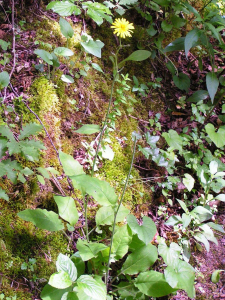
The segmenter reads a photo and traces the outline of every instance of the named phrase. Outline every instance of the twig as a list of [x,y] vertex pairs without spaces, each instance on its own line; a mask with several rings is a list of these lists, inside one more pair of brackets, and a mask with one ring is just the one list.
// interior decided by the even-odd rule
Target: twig
[[12,0],[12,33],[13,37],[11,38],[13,38],[12,42],[12,46],[13,50],[12,48],[13,58],[13,66],[9,76],[9,78],[10,80],[13,73],[14,73],[16,62],[15,47],[15,21],[14,8],[15,10],[14,5],[14,0]]

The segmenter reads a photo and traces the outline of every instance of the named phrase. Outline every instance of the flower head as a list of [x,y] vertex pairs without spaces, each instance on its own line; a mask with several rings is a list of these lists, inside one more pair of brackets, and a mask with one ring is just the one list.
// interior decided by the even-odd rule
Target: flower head
[[114,25],[110,27],[115,29],[113,33],[122,38],[125,38],[127,36],[131,37],[132,30],[134,29],[133,23],[129,23],[126,19],[122,18],[120,19],[116,19],[114,23],[111,24]]

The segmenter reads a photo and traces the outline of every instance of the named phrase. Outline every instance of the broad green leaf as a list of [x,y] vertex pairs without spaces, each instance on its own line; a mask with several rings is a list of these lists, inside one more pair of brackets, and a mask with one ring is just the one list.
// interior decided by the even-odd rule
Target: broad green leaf
[[33,52],[37,55],[47,63],[50,65],[53,65],[53,61],[52,63],[53,58],[51,54],[48,52],[42,49],[37,49]]
[[0,39],[0,45],[4,51],[6,51],[8,47],[11,43],[9,42],[3,41],[5,40]]
[[190,223],[192,219],[191,216],[185,213],[183,213],[182,216],[183,229],[184,229],[189,226]]
[[[94,41],[90,36],[83,35],[81,38],[82,39],[81,44],[87,53],[89,53],[99,58],[101,58],[101,49],[103,48],[104,44],[99,40]],[[82,38],[83,36],[83,40]]]
[[211,281],[216,284],[217,283],[219,282],[220,278],[220,273],[225,271],[223,270],[216,270],[212,273],[211,277]]
[[[223,233],[225,233],[224,229],[222,228],[224,227],[218,224],[216,224],[212,222],[209,222],[206,224],[215,230],[219,231]],[[224,200],[225,202],[225,199]]]
[[140,248],[129,255],[128,256],[124,264],[123,264],[121,272],[124,274],[134,275],[140,272],[146,271],[148,268],[154,264],[158,257],[157,250],[157,248],[151,244],[148,244],[148,245],[140,247]]
[[103,250],[107,248],[107,246],[103,244],[99,243],[97,243],[89,242],[89,243],[85,240],[78,239],[76,246],[79,251],[79,255],[80,255],[83,261],[85,261],[89,260],[94,257],[97,257],[98,253]]
[[141,61],[145,60],[150,57],[151,53],[150,51],[144,50],[138,50],[136,51],[135,51],[129,56],[121,62],[120,62],[119,66],[120,65],[126,61],[130,61],[128,60],[135,61]]
[[[112,225],[114,220],[115,211],[112,207],[108,206],[102,206],[97,212],[95,217],[97,226],[102,225]],[[129,209],[128,209],[122,205],[121,205],[116,218],[116,223],[121,222],[123,222],[125,218],[129,213]]]
[[168,226],[173,226],[179,223],[182,223],[182,220],[180,216],[173,216],[169,217],[169,219],[164,223]]
[[0,187],[0,199],[2,199],[8,201],[9,201],[9,198],[5,191]]
[[57,214],[51,211],[48,211],[44,209],[38,209],[34,210],[30,209],[26,209],[26,210],[19,212],[17,215],[24,220],[32,222],[34,225],[41,229],[44,229],[50,231],[58,231],[64,229],[64,226],[61,220],[59,219]]
[[185,178],[183,178],[183,183],[188,190],[189,192],[193,189],[195,180],[190,174],[186,173],[184,174]]
[[217,30],[211,23],[205,22],[204,23],[212,33],[217,40],[218,40],[220,44],[223,44],[223,42],[220,34]]
[[175,130],[170,129],[168,132],[169,133],[165,132],[162,135],[166,140],[169,146],[176,150],[178,150],[182,151],[182,139]]
[[175,40],[165,47],[163,51],[165,52],[176,51],[184,50],[184,45],[185,37],[180,37],[182,38],[179,38]]
[[96,63],[93,63],[91,64],[94,69],[104,74],[104,73],[100,66]]
[[164,243],[160,243],[158,247],[158,252],[160,256],[162,256],[166,264],[170,266],[174,266],[176,262],[179,258],[179,256],[181,251],[181,247],[177,244],[173,242],[172,242],[169,247]]
[[77,252],[73,254],[70,258],[75,265],[77,270],[77,275],[78,279],[81,275],[83,275],[85,271],[85,264],[81,257],[79,253],[79,251],[77,251]]
[[56,264],[57,270],[58,272],[63,271],[69,274],[70,279],[74,282],[77,278],[77,270],[72,260],[67,256],[60,253],[57,258]]
[[143,219],[143,224],[140,226],[137,221],[134,215],[131,214],[127,216],[127,222],[133,233],[137,234],[140,240],[144,242],[146,245],[153,240],[154,237],[157,231],[157,229],[155,223],[148,217],[144,216]]
[[72,291],[74,292],[67,292],[64,294],[63,295],[61,299],[62,300],[79,300],[79,299],[76,292]]
[[194,298],[195,297],[194,288],[194,282],[195,276],[194,269],[187,262],[179,260],[178,259],[175,267],[169,266],[165,269],[165,273],[164,271],[166,281],[167,281],[172,288],[185,290],[190,298]]
[[64,73],[61,77],[61,79],[63,82],[70,83],[74,83],[74,79],[70,76],[68,75],[64,75]]
[[225,202],[225,194],[220,194],[216,196],[215,199],[220,201]]
[[216,133],[215,128],[213,124],[209,123],[205,126],[205,128],[206,132],[215,145],[219,148],[223,147],[225,144],[225,129],[220,127]]
[[118,260],[122,258],[128,252],[129,244],[130,243],[132,238],[128,231],[127,225],[124,225],[117,230],[113,237],[112,249],[112,253],[115,255],[115,259]]
[[68,273],[64,271],[61,271],[57,273],[53,273],[50,277],[48,284],[58,289],[65,289],[71,286],[73,282],[70,278],[69,274]]
[[68,38],[72,38],[74,34],[74,31],[72,27],[69,22],[68,22],[63,18],[60,17],[59,23],[62,34],[68,39]]
[[167,23],[166,19],[165,21],[164,19],[161,24],[161,29],[162,27],[163,31],[168,32],[172,30],[173,26],[172,24]]
[[7,139],[9,139],[11,141],[15,141],[15,139],[12,132],[9,128],[10,127],[4,126],[6,125],[1,125],[0,128],[0,134],[3,136],[7,137]]
[[218,242],[214,235],[213,231],[212,230],[208,224],[203,224],[198,227],[200,228],[203,230],[203,234],[207,239],[208,240],[215,243],[217,246],[218,244]]
[[51,53],[53,60],[52,58],[53,66],[54,67],[58,68],[60,65],[59,59],[58,58],[55,54],[54,52]]
[[54,49],[54,53],[59,56],[69,57],[70,56],[74,55],[73,51],[65,47],[58,47]]
[[171,21],[174,27],[178,29],[186,24],[187,21],[183,18],[178,17],[177,15],[173,15],[171,18]]
[[76,133],[85,134],[93,134],[99,132],[100,132],[101,129],[99,125],[91,124],[86,124],[82,126],[82,127],[75,131]]
[[190,79],[187,75],[183,73],[179,73],[178,76],[176,75],[173,76],[173,79],[174,83],[179,89],[184,90],[187,92],[188,92],[190,85]]
[[159,272],[153,271],[149,271],[139,274],[139,275],[135,280],[135,286],[143,293],[148,296],[153,297],[162,297],[170,294],[175,291],[167,282],[163,274]]
[[76,206],[75,205],[74,200],[72,197],[66,196],[68,197],[58,196],[54,196],[54,199],[57,204],[59,212],[59,216],[63,219],[70,223],[71,226],[75,226],[79,218]]
[[71,291],[73,289],[70,287],[66,289],[61,289],[55,288],[48,284],[46,284],[43,289],[40,296],[42,300],[61,300],[61,297],[67,292]]
[[8,86],[8,85],[10,81],[10,80],[8,72],[4,71],[0,73],[0,90]]
[[42,176],[48,179],[50,178],[50,176],[48,172],[45,168],[39,167],[38,166],[37,171],[39,171],[40,172]]
[[73,14],[77,15],[81,14],[81,9],[80,11],[79,7],[68,1],[53,1],[47,5],[46,10],[51,9],[55,12],[59,14],[61,16],[69,16]]
[[5,153],[7,149],[7,139],[6,139],[2,137],[0,137],[0,160],[4,155],[5,157]]
[[114,157],[114,152],[110,146],[108,145],[104,145],[101,150],[102,158],[111,160],[112,161]]
[[185,38],[184,44],[185,48],[185,53],[187,58],[188,56],[189,50],[197,43],[201,32],[199,29],[196,28],[192,30],[188,32],[188,33]]
[[88,175],[80,175],[76,176],[71,176],[72,182],[75,188],[80,189],[84,195],[86,193],[92,196],[100,205],[107,206],[115,206],[117,202],[117,196],[115,193],[114,189],[110,186],[108,182],[100,180],[96,178],[94,178]]
[[200,221],[201,222],[203,222],[210,219],[212,217],[212,213],[207,209],[201,206],[198,206],[194,208],[190,214],[193,213],[197,214]]
[[88,275],[83,275],[79,277],[77,281],[78,290],[78,294],[79,300],[95,299],[98,300],[106,300],[106,288],[104,288],[103,284],[101,284],[96,280],[90,276]]
[[174,65],[171,61],[168,61],[168,63],[166,63],[166,66],[173,76],[176,74],[177,70]]
[[210,245],[206,237],[201,233],[197,232],[198,233],[195,233],[193,237],[198,241],[204,244],[207,251],[208,253],[210,249]]
[[66,175],[71,176],[83,174],[85,174],[83,170],[83,169],[82,165],[72,157],[72,156],[61,151],[59,153],[59,157],[63,166],[64,171]]
[[207,89],[209,93],[211,100],[212,104],[214,102],[214,98],[218,89],[219,83],[219,81],[215,73],[213,72],[208,72],[206,76],[206,83]]
[[199,102],[199,101],[207,99],[207,98],[209,95],[207,91],[205,90],[199,90],[197,91],[190,96],[187,100],[187,102]]
[[216,173],[217,173],[218,167],[218,163],[215,161],[211,161],[209,165],[209,169],[212,176],[213,175]]
[[133,252],[139,249],[140,247],[145,246],[145,243],[138,238],[137,234],[136,234],[132,236],[132,240],[130,244],[129,245],[129,249],[132,253]]

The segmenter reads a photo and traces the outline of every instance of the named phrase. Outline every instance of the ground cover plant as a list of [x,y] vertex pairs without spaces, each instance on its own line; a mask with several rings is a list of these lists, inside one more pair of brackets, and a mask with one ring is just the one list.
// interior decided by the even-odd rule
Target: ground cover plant
[[[18,2],[13,0],[9,3],[2,1],[0,17],[4,24],[0,27],[1,67],[0,74],[1,112],[0,135],[0,267],[0,299],[83,299],[211,299],[223,297],[224,265],[223,255],[225,166],[224,161],[225,132],[224,45],[225,7],[222,1],[200,1],[164,0],[144,1],[140,0],[102,1],[26,1]],[[209,254],[216,250],[221,256],[205,274],[197,260]],[[202,285],[210,280],[207,287]]]

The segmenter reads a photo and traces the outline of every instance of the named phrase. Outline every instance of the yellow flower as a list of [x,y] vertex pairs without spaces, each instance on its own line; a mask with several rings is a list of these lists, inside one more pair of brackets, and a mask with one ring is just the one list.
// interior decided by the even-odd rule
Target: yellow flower
[[133,23],[129,23],[126,19],[122,18],[123,19],[116,19],[114,23],[111,24],[114,25],[110,27],[115,29],[113,33],[122,38],[125,38],[127,36],[131,37],[132,30],[134,29]]

